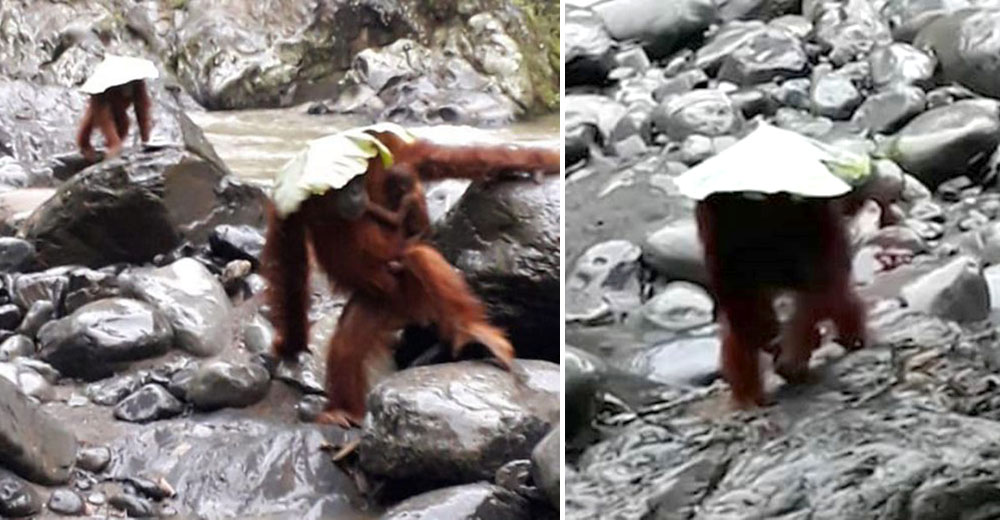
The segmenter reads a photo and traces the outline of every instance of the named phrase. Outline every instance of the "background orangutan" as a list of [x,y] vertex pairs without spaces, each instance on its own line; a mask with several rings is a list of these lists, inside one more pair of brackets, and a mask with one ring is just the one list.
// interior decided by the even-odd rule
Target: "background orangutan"
[[114,156],[120,153],[123,142],[128,134],[130,124],[127,113],[129,107],[133,105],[142,143],[148,143],[152,129],[151,108],[152,104],[144,81],[136,80],[123,85],[112,87],[99,94],[91,95],[77,134],[77,145],[82,155],[89,161],[96,161],[96,154],[91,142],[91,136],[96,126],[105,138],[108,156]]
[[[842,344],[849,348],[859,348],[865,343],[865,316],[863,304],[853,289],[851,279],[851,253],[839,202],[835,199],[801,199],[784,194],[753,198],[738,194],[714,194],[696,205],[696,216],[712,289],[715,294],[723,329],[722,372],[731,387],[734,404],[740,408],[765,404],[759,364],[759,351],[775,353],[775,370],[789,382],[799,382],[807,376],[810,356],[820,343],[819,321],[830,318],[837,328]],[[779,325],[774,312],[773,299],[780,291],[789,291],[794,295],[795,309],[776,349],[770,343],[779,335]]]
[[[311,245],[317,262],[337,289],[351,295],[341,315],[328,349],[326,387],[330,405],[321,420],[341,424],[360,423],[364,414],[367,383],[365,360],[370,356],[388,350],[394,333],[409,324],[434,324],[440,337],[451,345],[454,354],[470,343],[481,343],[506,367],[512,361],[515,351],[501,331],[489,324],[483,304],[475,297],[459,273],[433,247],[412,238],[430,222],[423,202],[403,209],[402,226],[394,226],[367,210],[356,218],[345,218],[342,189],[307,199],[295,213],[280,219],[272,209],[263,257],[264,274],[269,282],[268,298],[277,334],[274,350],[282,358],[291,359],[308,347],[308,270],[307,241]],[[395,211],[408,192],[423,195],[421,180],[449,178],[489,179],[506,173],[523,172],[559,173],[559,150],[511,147],[507,145],[451,147],[420,140],[409,144],[390,133],[375,135],[393,152],[394,164],[391,172],[375,157],[362,177],[367,203]]]

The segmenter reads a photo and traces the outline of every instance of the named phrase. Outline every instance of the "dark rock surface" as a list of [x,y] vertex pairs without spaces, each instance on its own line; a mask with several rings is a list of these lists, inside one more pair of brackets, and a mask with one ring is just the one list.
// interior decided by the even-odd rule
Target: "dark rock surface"
[[517,362],[514,371],[509,373],[485,363],[469,361],[407,369],[380,383],[368,396],[368,414],[360,448],[362,466],[371,473],[394,479],[418,478],[423,480],[463,483],[492,478],[495,471],[509,460],[530,458],[531,450],[558,421],[559,367],[549,362],[524,360]]
[[240,365],[218,361],[204,364],[193,375],[186,388],[186,399],[191,402],[200,410],[212,410],[228,407],[245,407],[260,401],[266,395],[270,381],[270,375],[265,368],[256,364]]
[[75,438],[61,423],[33,403],[12,384],[0,377],[0,400],[0,444],[4,454],[3,465],[29,480],[43,484],[62,484],[69,480],[70,472],[75,460],[77,447]]
[[115,417],[121,420],[129,422],[143,423],[173,417],[183,412],[183,404],[172,395],[163,387],[157,384],[147,384],[118,403],[114,410]]
[[382,516],[380,520],[428,520],[440,518],[467,519],[518,520],[532,518],[527,501],[514,493],[499,486],[486,483],[476,483],[439,489],[411,498],[393,507]]
[[12,473],[0,469],[0,514],[7,518],[13,518],[30,517],[39,513],[42,507],[41,499],[32,486]]
[[554,508],[559,509],[562,505],[560,493],[561,457],[562,447],[560,431],[560,427],[555,427],[541,440],[532,452],[531,465],[531,473],[534,484],[543,491]]

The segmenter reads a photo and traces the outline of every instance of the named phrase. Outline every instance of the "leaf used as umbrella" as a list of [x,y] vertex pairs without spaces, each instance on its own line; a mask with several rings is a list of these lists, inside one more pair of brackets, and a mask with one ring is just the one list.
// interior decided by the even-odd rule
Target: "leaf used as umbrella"
[[80,88],[82,92],[93,95],[101,93],[112,87],[123,85],[133,81],[140,80],[155,79],[159,77],[159,73],[154,63],[142,58],[111,55],[106,55],[104,60],[96,66],[92,74]]

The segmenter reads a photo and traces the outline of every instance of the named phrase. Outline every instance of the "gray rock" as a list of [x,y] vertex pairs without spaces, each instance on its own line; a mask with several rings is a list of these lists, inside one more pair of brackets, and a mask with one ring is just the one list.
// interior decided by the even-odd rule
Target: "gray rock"
[[13,300],[22,310],[27,310],[37,301],[46,300],[52,303],[57,309],[61,307],[68,284],[68,273],[72,271],[72,267],[56,267],[40,272],[13,276],[10,290]]
[[589,427],[597,409],[596,394],[598,387],[608,370],[607,364],[600,358],[570,345],[566,345],[564,349],[565,379],[564,391],[566,407],[565,415],[566,435],[568,441]]
[[0,237],[0,272],[20,272],[29,269],[35,264],[36,258],[36,252],[34,247],[30,242],[20,239],[12,237]]
[[41,511],[42,503],[40,496],[29,484],[12,473],[0,469],[0,514],[7,518],[29,517],[37,514]]
[[807,74],[809,61],[801,42],[793,35],[779,29],[768,28],[749,39],[724,59],[718,73],[718,79],[730,81],[739,85],[753,85],[768,82],[779,77],[787,79]]
[[25,395],[43,403],[55,400],[57,392],[53,386],[58,376],[54,377],[43,368],[48,368],[51,372],[55,372],[50,366],[29,357],[19,357],[10,362],[0,362],[0,376],[15,385]]
[[50,322],[56,316],[56,310],[52,302],[45,300],[38,300],[33,303],[27,311],[18,329],[19,333],[32,338],[36,337],[42,326]]
[[90,446],[81,448],[77,454],[76,465],[81,469],[95,473],[100,473],[104,471],[111,461],[112,455],[110,449],[104,446]]
[[749,21],[736,21],[725,24],[702,45],[695,51],[694,66],[714,74],[727,57],[758,35],[765,31],[765,24],[756,20]]
[[724,135],[738,131],[743,122],[742,115],[735,108],[730,98],[721,91],[712,89],[699,89],[687,93],[666,98],[651,114],[651,122],[653,130],[665,134],[673,140],[679,141],[693,134],[708,136]]
[[149,501],[144,498],[127,494],[120,493],[112,495],[108,499],[108,504],[113,507],[122,511],[129,517],[141,518],[154,517],[154,512],[153,506]]
[[228,178],[225,170],[215,166],[212,162],[178,147],[166,146],[154,151],[127,151],[120,156],[97,164],[76,175],[57,189],[56,194],[36,209],[24,224],[24,236],[37,247],[39,260],[50,265],[73,263],[97,267],[119,262],[140,263],[150,261],[157,255],[173,250],[183,238],[194,242],[205,240],[213,226],[226,222],[262,225],[264,196],[262,189]]
[[85,268],[81,268],[70,272],[64,303],[64,311],[68,314],[72,313],[84,305],[98,300],[120,296],[121,291],[117,276],[109,273]]
[[876,231],[874,235],[867,239],[864,243],[878,246],[884,249],[904,250],[914,254],[927,253],[930,249],[925,241],[917,231],[905,226],[894,225],[884,227]]
[[177,346],[193,354],[200,356],[212,355],[221,351],[232,342],[232,307],[228,297],[218,280],[199,261],[189,258],[183,258],[165,267],[135,269],[122,275],[122,281],[136,297],[151,304],[167,317],[174,329]]
[[990,296],[988,286],[978,261],[966,256],[961,256],[902,287],[901,296],[909,308],[946,319],[962,323],[983,320],[988,316],[990,308]]
[[173,331],[165,316],[149,304],[125,298],[112,298],[85,305],[72,314],[45,327],[39,334],[40,358],[53,365],[64,375],[94,380],[109,376],[125,363],[162,355],[170,348],[174,337]]
[[787,107],[805,110],[811,109],[812,103],[812,95],[813,87],[811,78],[795,78],[782,82],[777,89],[776,94],[778,102]]
[[52,493],[47,504],[49,509],[56,513],[67,516],[77,516],[83,514],[85,510],[85,505],[81,496],[77,493],[69,489],[55,489]]
[[464,362],[417,367],[402,371],[380,383],[369,394],[367,415],[360,448],[361,462],[366,471],[392,479],[418,478],[451,482],[468,482],[492,478],[497,469],[509,460],[529,458],[532,448],[558,420],[559,365],[540,361],[523,360],[516,362],[513,374],[481,362]]
[[697,227],[693,220],[685,220],[670,224],[651,234],[643,245],[643,260],[660,274],[672,280],[685,280],[704,285],[707,281],[707,274],[704,264],[702,247],[697,232]]
[[889,143],[889,155],[906,171],[930,187],[934,187],[958,175],[977,175],[996,148],[1000,137],[1000,120],[996,101],[984,100],[960,101],[950,105],[930,110],[916,117],[900,130]]
[[1000,96],[1000,88],[994,78],[1000,75],[1000,62],[995,58],[1000,52],[1000,33],[992,29],[1000,25],[1000,12],[995,9],[968,9],[943,16],[928,24],[919,32],[914,40],[914,46],[921,49],[927,49],[935,55],[940,65],[940,75],[943,82],[957,82],[981,94],[995,98]]
[[11,303],[9,304],[0,305],[0,329],[11,331],[16,329],[21,322],[22,318],[22,312],[16,304]]
[[611,315],[629,311],[640,303],[640,276],[641,268],[639,261],[641,250],[636,244],[623,240],[613,240],[592,246],[581,256],[567,278],[565,293],[566,319],[572,321],[581,321],[590,322],[609,319]]
[[824,50],[829,49],[827,56],[834,65],[841,66],[853,61],[865,58],[874,47],[891,43],[892,39],[888,26],[881,18],[874,5],[864,2],[834,3],[816,2],[815,14],[811,18],[814,22],[813,38]]
[[837,120],[849,119],[864,99],[850,79],[837,74],[826,74],[821,76],[813,82],[811,92],[811,108],[816,113]]
[[471,187],[443,221],[436,226],[434,240],[442,254],[461,271],[477,295],[487,304],[492,322],[505,330],[521,358],[558,360],[560,355],[559,327],[560,323],[560,213],[563,182],[556,176],[549,176],[539,183],[525,180],[515,180]]
[[440,489],[412,497],[391,508],[382,516],[380,520],[420,520],[443,519],[470,520],[479,519],[502,520],[526,520],[532,517],[528,503],[525,499],[502,487],[487,483],[476,483]]
[[926,86],[931,82],[937,63],[934,57],[905,43],[893,43],[889,45],[876,47],[867,57],[871,68],[871,76],[873,84],[877,89],[884,89],[892,86],[907,85]]
[[143,383],[143,378],[136,374],[126,374],[97,383],[88,386],[87,391],[88,397],[96,404],[104,406],[113,406],[117,404],[126,397],[133,393],[141,387]]
[[673,331],[677,332],[696,328],[712,323],[714,315],[714,301],[707,291],[699,285],[683,281],[669,283],[657,294],[646,302],[632,320],[636,326],[648,329]]
[[275,337],[275,332],[272,326],[264,317],[259,314],[255,314],[251,319],[246,322],[243,329],[243,344],[245,349],[249,352],[256,354],[270,353]]
[[621,361],[621,365],[630,372],[655,382],[678,386],[706,386],[720,376],[721,343],[718,337],[714,335],[686,337],[658,344],[636,352]]
[[213,414],[195,419],[176,419],[158,422],[136,430],[134,434],[119,436],[109,446],[116,457],[102,478],[130,481],[154,468],[179,493],[167,502],[178,510],[179,516],[206,518],[229,516],[244,518],[314,514],[322,518],[347,518],[357,514],[357,505],[363,503],[353,479],[331,462],[327,446],[343,446],[350,439],[341,428],[272,420],[242,420]]
[[598,16],[590,10],[567,10],[565,24],[562,30],[562,39],[564,47],[564,60],[566,72],[566,86],[571,87],[579,85],[601,85],[606,81],[608,73],[615,65],[613,52],[615,44]]
[[35,352],[35,344],[30,338],[20,334],[16,334],[0,343],[0,361],[10,361],[19,357],[32,356]]
[[147,384],[120,402],[114,409],[114,416],[118,419],[129,422],[144,423],[176,416],[183,412],[183,404],[167,391],[163,386],[156,384]]
[[67,482],[76,456],[76,439],[64,426],[34,404],[12,384],[4,378],[0,377],[0,446],[4,447],[4,465],[28,480],[45,485],[61,484]]
[[215,361],[202,365],[193,376],[188,385],[186,397],[197,409],[207,411],[229,407],[241,408],[254,404],[265,397],[269,388],[270,375],[266,369],[256,364],[238,364],[222,361]]
[[611,99],[591,94],[569,94],[562,100],[566,116],[566,128],[568,133],[578,130],[583,127],[591,127],[597,130],[601,143],[610,143],[612,132],[626,114],[627,110],[625,106]]
[[494,479],[495,484],[515,493],[520,496],[534,502],[540,502],[545,499],[541,492],[533,483],[531,474],[532,462],[526,459],[519,459],[510,461],[497,470]]
[[601,17],[610,35],[615,39],[621,41],[637,41],[643,44],[650,58],[656,59],[664,57],[697,39],[714,20],[715,14],[715,6],[711,0],[680,0],[667,4],[654,0],[611,0],[593,6],[593,10]]
[[245,225],[238,226],[222,225],[215,228],[209,237],[209,243],[214,254],[226,260],[248,260],[256,266],[259,262],[259,258],[264,245],[264,237],[256,228]]
[[869,96],[855,111],[851,121],[873,133],[893,133],[923,111],[926,105],[926,99],[924,93],[920,88],[911,86],[899,86]]
[[557,510],[561,507],[562,503],[560,496],[561,453],[562,449],[560,434],[560,427],[556,426],[542,439],[532,452],[532,477],[535,485],[539,487]]

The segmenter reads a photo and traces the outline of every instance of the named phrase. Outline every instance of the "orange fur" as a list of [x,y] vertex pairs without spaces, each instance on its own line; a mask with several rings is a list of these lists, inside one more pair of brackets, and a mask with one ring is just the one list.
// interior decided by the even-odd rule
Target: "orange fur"
[[129,106],[133,106],[140,131],[140,136],[143,143],[148,142],[152,128],[151,109],[152,104],[144,81],[135,81],[128,84],[110,88],[102,93],[91,96],[78,130],[76,141],[80,152],[88,161],[96,160],[96,153],[91,143],[91,136],[96,127],[104,136],[109,156],[114,156],[120,153],[122,145],[128,134],[129,128],[129,121],[127,113]]
[[359,423],[364,413],[368,383],[364,364],[369,357],[388,349],[394,332],[409,324],[434,324],[455,355],[470,343],[481,343],[507,368],[514,358],[514,350],[502,331],[489,324],[484,305],[476,298],[462,277],[435,248],[419,241],[429,222],[420,179],[455,177],[483,180],[518,171],[559,173],[559,151],[515,148],[504,145],[477,147],[440,147],[424,141],[409,145],[388,134],[377,136],[392,150],[396,163],[387,170],[378,159],[371,160],[365,176],[365,188],[371,204],[397,213],[389,222],[370,211],[352,221],[337,214],[332,192],[306,200],[297,213],[281,220],[272,211],[262,266],[271,286],[268,295],[277,332],[275,352],[288,359],[306,348],[308,296],[304,288],[307,278],[303,257],[307,240],[311,245],[317,262],[337,289],[351,294],[330,343],[327,361],[327,391],[330,402],[321,422]]

